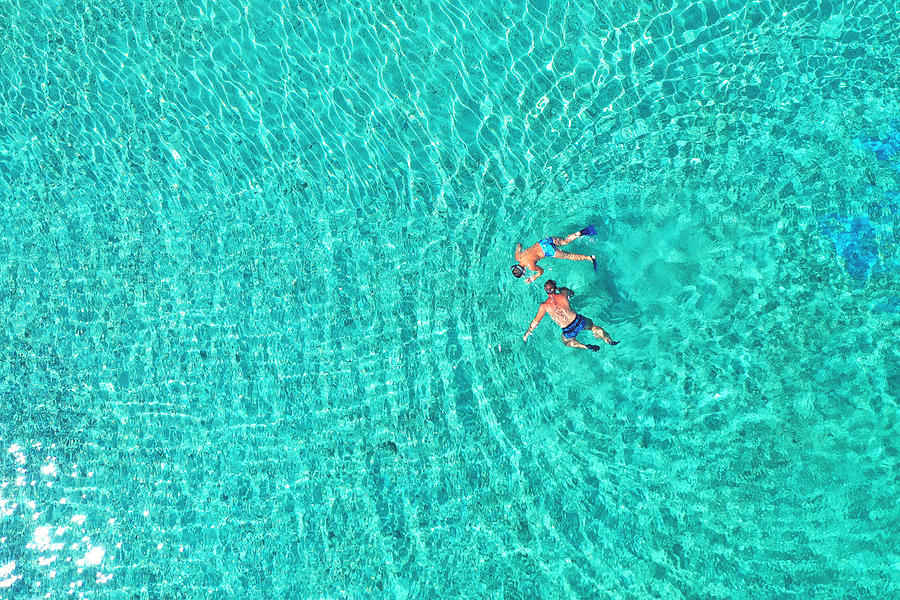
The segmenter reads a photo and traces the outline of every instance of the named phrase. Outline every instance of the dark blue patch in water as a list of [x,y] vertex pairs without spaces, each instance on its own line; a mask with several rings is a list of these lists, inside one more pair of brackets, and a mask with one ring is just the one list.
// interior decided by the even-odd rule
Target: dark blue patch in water
[[836,251],[844,260],[847,271],[857,285],[864,285],[873,271],[877,270],[879,262],[877,230],[868,218],[860,216],[852,217],[831,214],[819,219],[821,232],[832,240]]
[[900,193],[896,192],[887,192],[879,199],[871,203],[868,210],[869,216],[876,219],[882,217],[888,217],[892,215],[898,214],[898,201],[900,201]]
[[885,313],[900,313],[900,297],[895,296],[891,296],[883,299],[872,307],[872,312]]
[[[854,141],[855,145],[862,150],[873,152],[878,159],[884,161],[891,159],[894,156],[900,154],[900,120],[892,120],[888,131],[883,137],[872,137],[865,135],[858,136]],[[900,170],[900,163],[894,167]]]
[[[872,275],[896,272],[900,264],[897,259],[897,250],[900,243],[900,189],[880,193],[881,197],[869,203],[863,215],[843,215],[832,213],[819,218],[820,232],[831,239],[836,251],[841,257],[850,276],[858,287],[864,286]],[[854,144],[862,150],[873,152],[880,161],[890,161],[883,166],[900,171],[900,119],[893,119],[887,133],[879,137],[861,135],[854,139]],[[881,312],[895,312],[896,302],[891,297],[875,305],[872,309]],[[869,197],[878,197],[879,191],[871,186],[865,191]]]

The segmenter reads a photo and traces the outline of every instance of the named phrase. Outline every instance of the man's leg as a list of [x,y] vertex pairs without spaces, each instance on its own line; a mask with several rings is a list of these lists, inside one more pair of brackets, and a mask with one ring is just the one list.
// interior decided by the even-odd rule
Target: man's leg
[[567,346],[573,348],[582,349],[586,349],[590,350],[595,351],[599,350],[599,346],[593,345],[585,345],[578,341],[574,338],[566,338],[565,336],[561,336],[561,341]]
[[609,335],[602,327],[595,325],[591,319],[586,318],[586,324],[585,329],[590,330],[593,334],[595,338],[600,339],[611,345],[615,345],[619,343],[618,341],[613,341]]

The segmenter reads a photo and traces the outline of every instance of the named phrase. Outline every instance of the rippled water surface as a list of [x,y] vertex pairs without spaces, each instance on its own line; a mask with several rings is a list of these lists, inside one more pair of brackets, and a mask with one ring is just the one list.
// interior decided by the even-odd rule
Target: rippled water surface
[[[495,598],[885,599],[900,594],[900,422],[900,357],[896,334],[900,312],[900,26],[894,1],[430,2],[43,2],[0,0],[0,586],[0,598]],[[547,275],[576,291],[575,306],[623,342],[593,353],[565,348],[549,318],[521,342],[543,294],[509,275],[514,245],[570,233],[592,222],[600,233],[569,248],[600,257],[596,274],[584,263],[546,259]]]

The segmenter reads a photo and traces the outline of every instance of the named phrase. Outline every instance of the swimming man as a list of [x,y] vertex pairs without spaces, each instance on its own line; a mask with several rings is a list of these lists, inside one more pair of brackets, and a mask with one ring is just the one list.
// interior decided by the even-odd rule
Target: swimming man
[[549,257],[579,261],[591,260],[596,271],[596,257],[592,255],[586,255],[571,253],[558,249],[559,246],[567,245],[575,239],[584,235],[596,235],[595,227],[591,225],[564,238],[556,237],[549,237],[545,238],[523,251],[521,244],[517,244],[515,254],[516,264],[512,266],[512,274],[517,278],[521,278],[527,269],[535,271],[534,275],[526,279],[526,283],[531,283],[543,274],[543,269],[536,264],[541,258]]
[[551,317],[562,329],[562,336],[561,340],[566,346],[594,351],[598,351],[600,346],[590,344],[584,345],[575,338],[582,330],[590,330],[595,338],[601,339],[611,345],[617,345],[619,341],[613,341],[607,332],[602,328],[594,324],[592,320],[574,312],[570,306],[569,300],[575,293],[569,288],[557,288],[556,281],[548,280],[543,286],[549,297],[540,304],[538,312],[522,339],[527,340],[539,323],[545,314],[549,313]]

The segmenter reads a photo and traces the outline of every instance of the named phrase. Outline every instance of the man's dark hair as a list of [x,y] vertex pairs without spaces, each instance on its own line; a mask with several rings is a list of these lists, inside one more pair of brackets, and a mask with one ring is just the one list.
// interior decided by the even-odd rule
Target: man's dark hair
[[557,288],[557,284],[554,280],[550,279],[549,279],[545,282],[544,287],[545,291],[551,291],[556,289]]
[[521,265],[517,264],[511,267],[512,272],[513,276],[517,278],[521,278],[524,274],[525,270]]

